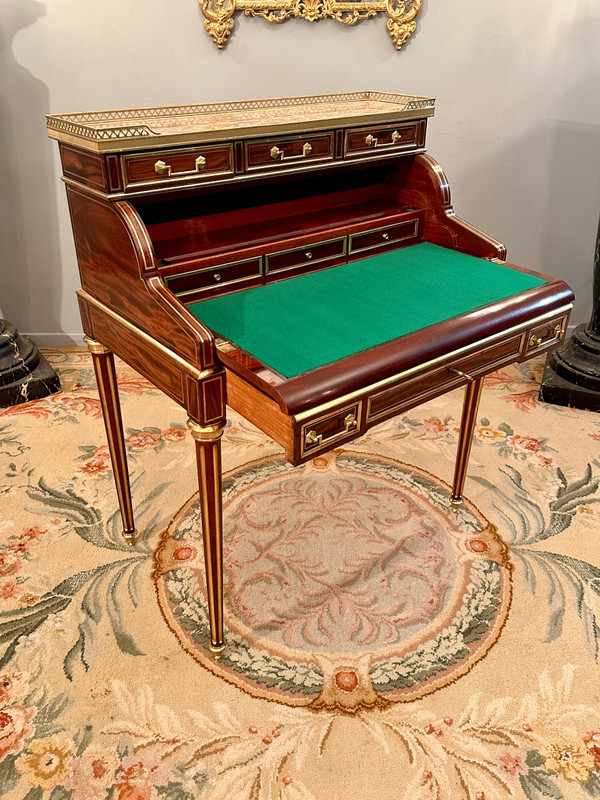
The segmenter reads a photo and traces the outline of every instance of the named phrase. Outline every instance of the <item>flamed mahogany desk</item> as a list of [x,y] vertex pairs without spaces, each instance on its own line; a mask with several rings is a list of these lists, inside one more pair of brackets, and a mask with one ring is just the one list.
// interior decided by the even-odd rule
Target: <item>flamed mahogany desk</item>
[[133,543],[135,531],[113,356],[118,355],[186,409],[197,452],[212,646],[216,652],[223,648],[222,508],[220,443],[228,404],[282,445],[291,464],[298,464],[361,436],[368,428],[462,384],[466,390],[450,504],[460,506],[483,375],[552,348],[563,339],[574,295],[564,282],[505,263],[505,247],[454,215],[447,180],[439,165],[425,153],[426,126],[435,106],[430,98],[361,91],[343,95],[49,116],[48,132],[59,144],[82,283],[79,299],[83,324],[94,362],[126,539]]

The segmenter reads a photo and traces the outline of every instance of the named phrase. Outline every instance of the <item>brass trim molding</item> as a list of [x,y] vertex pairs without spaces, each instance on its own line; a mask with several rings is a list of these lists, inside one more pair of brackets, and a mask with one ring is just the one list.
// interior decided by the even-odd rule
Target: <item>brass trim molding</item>
[[187,422],[187,426],[190,431],[193,438],[202,441],[209,441],[218,440],[222,435],[225,427],[221,424],[216,424],[203,427],[190,418]]
[[[294,133],[340,127],[418,119],[433,115],[436,101],[430,97],[367,90],[356,92],[198,104],[46,115],[49,136],[61,142],[96,152],[121,153],[131,150],[146,151],[165,146],[206,143],[272,134]],[[377,8],[376,13],[385,11],[389,3],[384,0],[359,0],[342,4],[335,0],[317,1],[349,6],[358,12],[361,6],[369,5]],[[263,0],[222,0],[228,18],[245,3],[260,4]],[[214,14],[212,10],[221,0],[201,0],[208,14]],[[290,0],[264,0],[283,9]],[[276,115],[265,114],[266,110],[279,110]],[[414,3],[422,0],[399,0]]]
[[[323,414],[358,398],[362,398],[379,389],[421,372],[425,374],[431,369],[438,366],[472,354],[506,337],[532,329],[545,320],[569,314],[573,307],[570,303],[559,308],[517,325],[469,345],[464,346],[411,368],[402,371],[367,386],[294,415],[294,420],[299,423],[304,422],[315,414]],[[566,328],[564,322],[562,328]]]
[[381,13],[387,14],[386,27],[398,51],[416,30],[416,18],[421,10],[422,0],[320,0],[199,0],[201,10],[205,18],[204,27],[219,49],[223,48],[234,27],[234,12],[243,11],[245,16],[260,16],[272,23],[279,23],[291,18],[302,18],[309,21],[331,18],[347,26],[353,25],[362,20],[375,17]]

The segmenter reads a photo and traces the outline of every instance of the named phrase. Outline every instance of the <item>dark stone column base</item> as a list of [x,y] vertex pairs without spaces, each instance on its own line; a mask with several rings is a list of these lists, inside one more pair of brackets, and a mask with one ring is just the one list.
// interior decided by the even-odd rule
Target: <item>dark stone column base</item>
[[560,405],[595,411],[600,411],[600,339],[590,332],[586,325],[580,325],[567,342],[548,356],[539,395],[540,400]]
[[40,352],[32,340],[19,334],[15,326],[4,320],[0,320],[0,407],[5,407],[45,397],[61,390],[60,380],[57,374]]

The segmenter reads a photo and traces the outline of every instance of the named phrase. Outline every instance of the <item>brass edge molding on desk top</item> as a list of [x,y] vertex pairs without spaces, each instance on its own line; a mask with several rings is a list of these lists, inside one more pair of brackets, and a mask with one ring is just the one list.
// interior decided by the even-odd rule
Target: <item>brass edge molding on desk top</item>
[[[333,127],[358,126],[378,122],[420,118],[434,114],[435,99],[428,97],[368,91],[359,92],[217,103],[47,115],[48,134],[51,138],[99,153],[122,152],[132,150],[154,149],[158,146],[244,138],[250,136],[299,132]],[[289,118],[273,122],[244,122],[244,113],[270,109],[287,109]],[[336,115],[332,112],[315,118],[314,107],[329,104],[339,104],[342,110]],[[188,130],[173,130],[172,122],[178,118],[183,120]],[[157,129],[161,120],[171,121],[171,132],[168,126],[161,131],[152,129],[152,121]],[[344,104],[366,104],[363,109],[344,109]],[[375,110],[367,105],[374,102],[391,106]],[[194,117],[198,117],[198,129],[189,131]],[[227,115],[219,121],[218,114]],[[269,114],[262,116],[268,120]]]
[[465,346],[398,373],[337,398],[292,416],[296,422],[301,422],[315,415],[319,415],[362,396],[420,372],[426,372],[431,368],[469,354],[511,335],[538,325],[546,320],[570,313],[573,304],[567,304],[530,320],[502,331],[473,344]]
[[169,359],[174,362],[187,374],[194,379],[198,380],[206,378],[212,375],[215,371],[214,369],[200,370],[173,351],[163,345],[154,338],[124,318],[83,290],[80,290],[76,293],[91,306],[110,318],[149,345],[159,350]]

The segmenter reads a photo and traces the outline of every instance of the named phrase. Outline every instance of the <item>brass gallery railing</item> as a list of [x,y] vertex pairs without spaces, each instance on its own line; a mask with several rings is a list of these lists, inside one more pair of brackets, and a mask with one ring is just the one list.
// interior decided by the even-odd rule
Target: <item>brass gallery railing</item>
[[199,0],[201,10],[205,17],[204,27],[213,39],[219,49],[223,48],[234,26],[234,13],[241,10],[247,16],[260,16],[272,23],[279,23],[291,18],[301,18],[312,21],[328,18],[332,18],[345,25],[352,25],[361,20],[374,17],[381,13],[387,14],[386,27],[396,48],[400,49],[416,28],[415,20],[421,10],[422,0],[331,0]]

